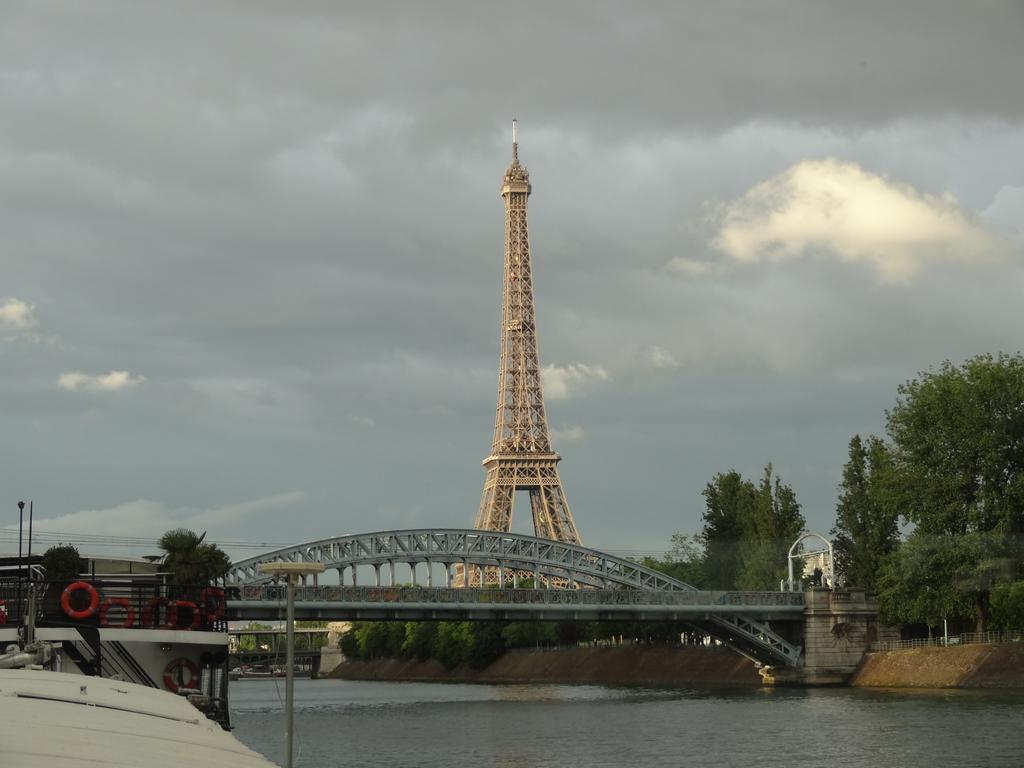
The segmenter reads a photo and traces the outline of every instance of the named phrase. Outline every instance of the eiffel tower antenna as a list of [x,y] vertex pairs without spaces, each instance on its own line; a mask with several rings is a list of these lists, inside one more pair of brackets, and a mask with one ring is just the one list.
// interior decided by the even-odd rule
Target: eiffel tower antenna
[[528,490],[535,533],[538,537],[579,544],[580,539],[563,490],[557,467],[560,457],[551,447],[541,385],[534,302],[532,271],[527,222],[527,203],[531,190],[528,171],[518,162],[517,121],[512,121],[512,161],[505,173],[501,189],[505,209],[504,272],[499,382],[494,432],[491,453],[483,462],[486,474],[480,507],[474,525],[478,529],[508,532],[511,527],[516,490]]

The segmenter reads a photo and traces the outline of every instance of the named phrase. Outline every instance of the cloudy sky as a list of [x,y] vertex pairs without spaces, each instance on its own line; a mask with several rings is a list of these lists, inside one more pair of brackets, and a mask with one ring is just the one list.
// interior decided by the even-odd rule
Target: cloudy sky
[[[501,177],[510,157],[509,120],[520,119],[520,155],[533,180],[530,215],[541,348],[549,415],[566,491],[585,543],[613,550],[663,550],[672,531],[698,531],[706,481],[730,467],[755,476],[768,461],[796,491],[812,529],[830,528],[846,445],[852,434],[880,433],[900,382],[943,360],[1020,349],[1024,268],[1024,6],[1015,2],[416,3],[3,2],[0,6],[0,493],[0,526],[17,519],[15,500],[33,498],[44,530],[147,538],[182,523],[226,542],[297,542],[340,533],[418,526],[471,526],[479,499],[496,395],[502,261]],[[528,530],[527,506],[520,499],[515,529]]]

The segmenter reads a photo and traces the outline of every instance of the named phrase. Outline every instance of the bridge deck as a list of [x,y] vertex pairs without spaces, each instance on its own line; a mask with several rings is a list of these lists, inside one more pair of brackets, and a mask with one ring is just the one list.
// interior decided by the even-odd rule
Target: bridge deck
[[[761,619],[801,619],[804,611],[803,596],[799,593],[719,591],[655,592],[639,590],[578,590],[320,586],[297,588],[295,608],[296,620],[541,620],[634,621],[696,620],[739,615]],[[285,610],[285,588],[281,586],[246,586],[241,589],[240,599],[228,600],[227,607],[229,620],[283,619]]]

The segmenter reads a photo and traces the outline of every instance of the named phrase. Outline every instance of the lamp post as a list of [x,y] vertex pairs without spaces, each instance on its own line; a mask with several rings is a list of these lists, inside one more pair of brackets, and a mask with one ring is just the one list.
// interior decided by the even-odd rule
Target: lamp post
[[32,580],[31,564],[32,552],[33,522],[34,513],[33,515],[34,502],[30,500],[29,505],[29,519],[28,534],[27,557],[29,572],[29,580]]
[[285,708],[286,768],[292,768],[293,764],[294,666],[294,599],[296,583],[300,577],[323,572],[325,567],[318,563],[272,562],[259,565],[260,571],[279,579],[283,578],[287,585],[286,629],[286,697]]
[[23,565],[22,560],[22,543],[23,521],[23,513],[25,505],[25,501],[19,501],[17,505],[19,509],[19,531],[18,554],[18,575],[16,621],[18,625],[19,636],[21,631],[21,623],[23,614],[22,599],[22,582],[23,578],[22,569]]

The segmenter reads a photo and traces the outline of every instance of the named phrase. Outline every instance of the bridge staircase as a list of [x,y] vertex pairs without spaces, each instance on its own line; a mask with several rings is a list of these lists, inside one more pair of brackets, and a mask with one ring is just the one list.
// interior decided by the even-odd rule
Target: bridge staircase
[[718,616],[702,622],[692,622],[695,627],[745,656],[760,664],[774,665],[797,666],[800,662],[802,654],[802,647],[789,641],[771,627],[769,622],[738,615]]

